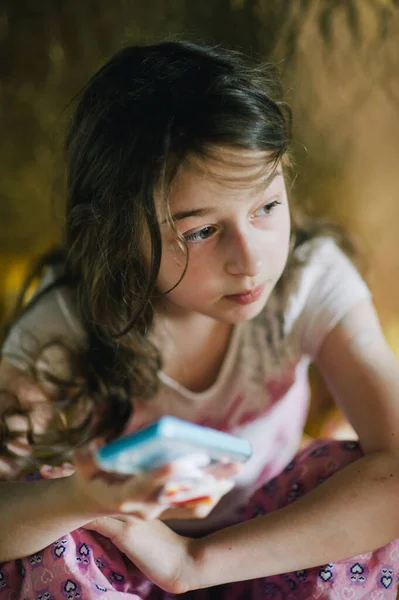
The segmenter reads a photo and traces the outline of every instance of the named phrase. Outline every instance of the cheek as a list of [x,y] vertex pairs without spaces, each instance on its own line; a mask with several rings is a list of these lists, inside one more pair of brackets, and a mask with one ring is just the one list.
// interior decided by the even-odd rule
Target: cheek
[[[180,280],[186,268],[188,258],[182,249],[177,247],[167,246],[163,251],[157,283],[158,290],[164,293],[174,287]],[[187,274],[187,270],[183,279],[185,281]]]
[[181,284],[182,292],[186,292],[192,295],[194,294],[199,298],[207,295],[207,291],[209,290],[209,285],[214,277],[211,264],[198,261],[192,260],[188,267],[186,274]]
[[[199,249],[199,253],[193,251],[188,261],[187,269],[183,278],[177,286],[167,297],[171,300],[189,297],[192,299],[193,294],[198,298],[205,296],[209,290],[209,286],[205,285],[214,274],[215,268],[211,264],[209,255],[206,259]],[[184,271],[185,265],[185,257],[182,255],[177,256],[166,255],[162,260],[160,272],[157,284],[159,291],[164,293],[174,287],[181,277]],[[202,285],[198,285],[200,281]]]
[[201,294],[202,288],[198,286],[198,282],[202,282],[203,285],[211,277],[213,272],[210,262],[198,261],[193,258],[188,264],[188,267],[184,277],[181,283],[181,288],[189,291],[193,294],[193,291],[198,294]]

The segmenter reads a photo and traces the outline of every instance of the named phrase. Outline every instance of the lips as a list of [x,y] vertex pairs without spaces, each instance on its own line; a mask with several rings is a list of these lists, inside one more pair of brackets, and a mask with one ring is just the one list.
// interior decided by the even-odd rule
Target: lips
[[256,287],[251,290],[245,291],[239,294],[229,295],[226,296],[227,299],[237,303],[245,305],[245,304],[249,304],[258,300],[261,296],[264,289],[264,284]]
[[243,291],[236,294],[232,294],[227,297],[233,297],[250,295],[255,293],[261,288],[263,288],[264,284],[262,284],[260,285],[255,287],[248,290],[243,290]]
[[233,294],[236,296],[240,296],[249,295],[254,293],[262,286],[258,286],[254,288],[253,288],[250,290],[245,291],[241,292],[238,294]]

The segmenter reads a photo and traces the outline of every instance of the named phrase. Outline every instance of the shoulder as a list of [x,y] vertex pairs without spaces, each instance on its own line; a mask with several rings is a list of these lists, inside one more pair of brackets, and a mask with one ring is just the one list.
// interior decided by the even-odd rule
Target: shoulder
[[306,304],[313,288],[324,274],[331,274],[331,265],[338,264],[344,255],[333,239],[326,237],[318,237],[310,240],[295,248],[283,274],[275,289],[272,293],[265,308],[265,312],[269,315],[281,314],[284,318],[286,326],[297,317]]
[[368,288],[351,260],[331,237],[319,237],[310,240],[295,249],[293,253],[293,263],[283,275],[281,283],[281,293],[286,300],[297,301],[302,307],[311,296],[321,292],[322,287],[330,288],[344,280],[346,285],[354,287]]
[[32,297],[24,308],[21,314],[12,325],[2,347],[2,356],[12,363],[21,368],[25,368],[36,351],[44,345],[52,341],[59,341],[71,348],[83,347],[86,342],[86,335],[83,324],[79,316],[76,298],[76,291],[69,286],[56,283],[60,277],[60,270],[55,267],[51,267],[46,271]]
[[42,314],[46,314],[48,321],[53,323],[62,321],[76,334],[80,336],[83,332],[83,326],[79,314],[77,302],[77,294],[75,288],[62,282],[63,267],[52,266],[46,271],[32,297],[24,311],[21,319],[30,318],[29,315]]
[[343,260],[351,264],[353,263],[332,237],[324,236],[322,237],[316,237],[305,242],[296,248],[293,253],[299,267],[297,270],[301,277],[308,276],[314,272],[319,273],[334,264],[339,263]]
[[308,241],[297,248],[294,252],[295,265],[291,267],[281,282],[280,299],[283,306],[286,331],[294,332],[300,340],[302,350],[312,355],[316,352],[324,337],[347,312],[358,302],[370,297],[370,292],[365,282],[350,259],[331,237],[319,237]]

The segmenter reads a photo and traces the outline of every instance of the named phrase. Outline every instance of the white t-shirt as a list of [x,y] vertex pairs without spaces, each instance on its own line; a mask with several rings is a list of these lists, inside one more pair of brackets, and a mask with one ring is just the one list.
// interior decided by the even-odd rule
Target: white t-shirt
[[[215,383],[204,392],[196,393],[185,388],[162,372],[159,372],[160,388],[157,396],[149,401],[148,409],[151,421],[166,413],[201,424],[234,433],[249,440],[253,449],[253,455],[236,479],[236,486],[221,501],[207,518],[199,521],[177,521],[170,524],[179,532],[193,534],[197,531],[203,532],[235,521],[238,510],[258,488],[283,470],[293,457],[299,445],[308,410],[309,394],[307,371],[309,363],[316,354],[327,334],[357,302],[370,297],[369,290],[351,262],[330,238],[317,238],[300,246],[295,252],[301,263],[284,282],[279,292],[273,291],[264,310],[254,319],[235,326],[225,358]],[[7,360],[20,367],[27,368],[34,350],[54,338],[61,339],[72,348],[85,345],[85,333],[77,316],[72,291],[64,287],[53,290],[46,295],[14,325],[3,347],[2,354]]]

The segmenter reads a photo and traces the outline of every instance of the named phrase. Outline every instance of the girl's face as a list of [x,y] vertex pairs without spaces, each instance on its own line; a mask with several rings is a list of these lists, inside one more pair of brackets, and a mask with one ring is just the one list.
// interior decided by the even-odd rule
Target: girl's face
[[170,211],[177,229],[187,242],[188,252],[188,265],[186,273],[178,285],[171,291],[181,277],[186,263],[186,256],[166,220],[165,209],[159,208],[163,248],[162,258],[157,287],[164,295],[161,310],[170,316],[183,317],[195,313],[199,313],[220,321],[232,324],[255,317],[263,308],[285,267],[289,251],[290,221],[286,189],[281,167],[277,168],[265,182],[264,170],[261,166],[265,160],[264,153],[225,149],[220,150],[219,160],[199,163],[200,169],[188,166],[182,169],[172,185],[170,196]]

